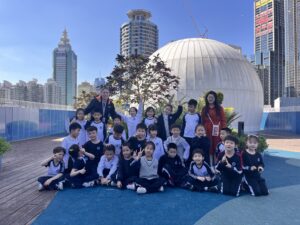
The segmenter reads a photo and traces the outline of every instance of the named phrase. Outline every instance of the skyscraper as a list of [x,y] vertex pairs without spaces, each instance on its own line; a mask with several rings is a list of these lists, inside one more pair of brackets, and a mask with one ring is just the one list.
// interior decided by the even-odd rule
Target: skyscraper
[[53,78],[61,89],[61,104],[66,105],[71,105],[74,103],[74,99],[77,95],[77,58],[76,54],[72,50],[66,29],[65,29],[59,43],[57,48],[54,49],[53,54]]
[[285,31],[285,60],[286,58],[285,65],[285,95],[289,97],[300,97],[300,0],[285,0]]
[[43,85],[39,84],[37,79],[33,79],[32,81],[27,82],[27,101],[34,102],[44,102],[44,93],[43,89],[44,89]]
[[48,79],[44,86],[44,101],[45,103],[56,104],[61,104],[61,89],[56,82],[52,79]]
[[130,10],[127,14],[130,21],[122,25],[120,29],[120,54],[125,56],[134,55],[141,55],[147,57],[149,56],[158,49],[158,29],[156,25],[149,20],[151,17],[151,13],[145,10]]
[[264,93],[264,105],[273,105],[276,98],[283,96],[284,86],[284,71],[285,73],[284,64],[285,60],[284,37],[284,0],[254,0],[255,22],[255,65],[259,65],[258,69],[263,68],[264,77],[260,78],[265,81],[263,83]]

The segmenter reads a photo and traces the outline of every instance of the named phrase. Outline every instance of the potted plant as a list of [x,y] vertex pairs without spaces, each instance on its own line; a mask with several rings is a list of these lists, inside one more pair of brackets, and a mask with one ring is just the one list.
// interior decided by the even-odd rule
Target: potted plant
[[11,147],[9,143],[5,140],[2,138],[0,138],[0,170],[1,172],[2,164],[2,157],[5,152],[9,151]]

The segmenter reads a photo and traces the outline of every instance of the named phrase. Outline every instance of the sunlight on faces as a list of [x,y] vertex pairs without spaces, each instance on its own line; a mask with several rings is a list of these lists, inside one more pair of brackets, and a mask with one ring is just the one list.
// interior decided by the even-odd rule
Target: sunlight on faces
[[157,137],[158,131],[156,130],[150,130],[149,134],[150,132],[150,137],[153,138]]
[[77,138],[78,137],[80,132],[80,128],[76,129],[70,131],[70,135],[74,138]]
[[192,158],[193,158],[193,160],[197,165],[201,165],[203,163],[204,159],[205,158],[201,155],[203,154],[197,153],[195,153]]
[[147,144],[149,145],[146,145],[145,150],[145,156],[148,157],[152,157],[154,150],[153,146],[151,144]]
[[81,109],[79,112],[78,110],[76,117],[77,115],[78,120],[83,120],[84,118],[84,113]]
[[129,159],[130,158],[132,154],[132,150],[127,146],[122,146],[122,154],[124,158],[125,159]]
[[100,121],[101,116],[102,116],[100,112],[94,112],[93,115],[95,121],[98,122]]
[[54,154],[54,158],[58,161],[62,161],[64,156],[64,153],[63,152],[59,152]]
[[256,138],[251,138],[247,140],[247,143],[246,143],[249,150],[256,150],[258,146],[258,142]]
[[113,135],[113,136],[116,140],[120,140],[122,137],[122,133],[118,133],[114,132]]
[[234,151],[234,150],[236,146],[235,142],[230,140],[226,140],[224,144],[226,152],[227,151]]
[[119,118],[115,118],[113,121],[114,125],[120,125],[121,124],[121,120]]
[[172,107],[171,106],[167,106],[164,108],[164,112],[166,115],[170,115],[172,112]]
[[200,137],[201,136],[205,136],[206,134],[206,132],[204,126],[197,126],[196,132],[196,136]]
[[228,137],[229,133],[226,131],[224,130],[221,130],[220,133],[220,138],[223,142],[227,135]]
[[177,150],[174,148],[169,148],[167,152],[168,156],[168,157],[172,158],[176,158],[175,157],[177,154]]
[[137,114],[137,112],[135,107],[131,107],[129,110],[129,113],[131,117],[135,117]]
[[194,113],[196,109],[197,108],[193,105],[188,105],[188,110],[190,113]]
[[215,99],[214,95],[210,94],[207,96],[207,100],[209,104],[214,104],[215,100]]
[[137,129],[136,133],[136,137],[139,139],[144,139],[146,135],[146,130],[144,129],[138,128],[140,129]]
[[106,157],[109,162],[114,156],[114,151],[110,150],[105,150],[104,154]]
[[149,118],[154,117],[155,113],[153,109],[149,109],[151,110],[148,110],[146,114],[148,118],[149,117],[151,117]]
[[104,88],[103,90],[102,88],[101,95],[103,100],[107,100],[109,97],[109,90]]
[[179,128],[172,128],[171,132],[174,137],[178,137],[179,136],[181,131],[180,130]]
[[91,131],[88,132],[89,139],[93,141],[97,139],[97,131],[95,130]]

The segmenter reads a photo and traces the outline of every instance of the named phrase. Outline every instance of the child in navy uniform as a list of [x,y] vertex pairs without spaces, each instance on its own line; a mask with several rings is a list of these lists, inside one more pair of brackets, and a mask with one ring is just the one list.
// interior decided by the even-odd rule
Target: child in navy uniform
[[224,141],[227,136],[230,135],[232,131],[230,130],[232,129],[225,127],[227,128],[222,128],[220,132],[220,136],[221,142],[217,144],[215,154],[216,154],[216,158],[218,158],[218,156],[220,153],[225,151]]
[[193,160],[190,165],[188,173],[188,177],[186,182],[185,187],[193,191],[197,191],[201,192],[205,191],[218,192],[217,186],[218,182],[208,163],[204,161],[204,151],[198,148],[197,148],[193,150],[192,158]]
[[103,142],[105,142],[104,141],[106,137],[106,127],[104,123],[102,121],[102,114],[100,113],[101,112],[96,110],[92,112],[92,114],[93,120],[88,121],[86,124],[85,129],[86,129],[91,126],[93,126],[97,128],[97,135],[99,140]]
[[115,147],[112,145],[108,145],[104,146],[104,155],[102,156],[98,165],[97,171],[99,176],[99,180],[101,185],[112,185],[112,176],[117,170],[118,163],[119,161],[119,157],[115,155]]
[[75,123],[74,122],[78,123],[81,127],[80,132],[78,137],[79,141],[79,145],[80,147],[87,142],[87,137],[85,128],[87,121],[86,119],[85,121],[84,109],[82,108],[78,108],[75,115],[76,115],[71,121],[71,123]]
[[242,179],[242,169],[240,157],[235,151],[235,148],[238,143],[238,140],[233,136],[229,135],[225,138],[224,143],[225,147],[225,151],[219,154],[217,166],[216,164],[216,171],[221,174],[221,193],[225,194],[226,195],[239,196],[241,183]]
[[64,138],[61,144],[61,148],[62,146],[66,151],[65,155],[63,161],[64,159],[65,168],[68,169],[69,165],[69,150],[72,145],[77,144],[75,145],[80,145],[78,137],[81,129],[81,125],[75,122],[69,125],[69,135]]
[[45,189],[48,190],[63,190],[64,172],[64,165],[63,158],[65,153],[65,149],[61,147],[57,147],[53,149],[53,156],[49,158],[41,163],[42,166],[48,167],[48,172],[47,176],[43,176],[38,178],[38,190],[41,191]]
[[97,128],[93,126],[89,126],[91,127],[87,128],[87,132],[90,140],[83,145],[83,147],[86,151],[86,152],[90,153],[95,157],[92,159],[88,159],[86,165],[87,163],[86,167],[87,167],[96,173],[97,173],[97,167],[101,157],[103,154],[103,142],[102,142],[98,139],[97,132]]
[[261,174],[264,170],[264,164],[263,159],[261,155],[257,150],[258,145],[259,141],[258,137],[254,135],[249,135],[247,139],[247,147],[246,151],[242,154],[243,163],[244,179],[247,186],[252,196],[258,196],[267,195],[269,194],[268,189],[266,185],[265,179],[261,177]]
[[135,190],[135,186],[134,182],[138,176],[138,172],[137,168],[133,165],[132,164],[134,160],[132,155],[133,151],[130,148],[130,144],[126,143],[122,145],[122,155],[119,160],[118,171],[117,169],[116,178],[116,183],[118,188],[126,189],[124,188],[126,188],[130,190]]
[[[153,157],[154,149],[155,151],[155,146],[153,142],[147,142],[147,143],[144,150],[139,152],[135,156],[135,160],[132,164],[137,166],[139,172],[139,176],[136,180],[136,185],[138,186],[137,191],[138,194],[151,193],[160,191],[164,191],[163,185],[166,182],[164,178],[159,177],[158,172],[158,160]],[[142,156],[144,151],[146,155]]]
[[204,155],[204,159],[206,163],[212,167],[213,165],[210,164],[209,152],[210,146],[211,145],[210,140],[206,137],[206,133],[205,129],[203,125],[200,124],[196,126],[195,132],[195,136],[192,140],[191,148],[191,152],[193,152],[193,150],[199,148],[203,150]]
[[153,156],[158,160],[159,160],[161,156],[165,154],[164,148],[163,146],[162,139],[158,137],[157,136],[158,132],[157,127],[155,124],[151,124],[148,129],[149,131],[149,137],[148,135],[147,140],[153,142],[155,145],[155,150]]
[[89,158],[94,158],[94,155],[91,154],[85,151],[85,149],[80,149],[78,145],[72,145],[69,150],[70,154],[70,155],[74,160],[73,168],[72,169],[70,173],[69,179],[71,186],[71,187],[75,188],[90,187],[94,186],[95,182],[98,178],[98,174],[86,168],[86,163],[85,156]]
[[173,186],[181,187],[183,185],[185,176],[186,176],[187,172],[181,159],[178,155],[177,152],[177,145],[174,143],[169,143],[167,147],[167,153],[161,157],[160,157],[158,165],[158,173],[161,177],[165,178],[168,182],[168,185]]
[[145,148],[146,142],[146,132],[147,128],[145,124],[143,123],[141,123],[137,125],[136,130],[136,135],[130,138],[129,137],[128,143],[130,144],[130,148],[135,152],[136,151],[138,152]]
[[122,125],[115,125],[113,129],[113,134],[109,135],[105,141],[105,144],[112,145],[115,147],[115,154],[118,156],[122,155],[121,154],[121,148],[123,143],[125,142],[122,136],[124,129]]
[[164,112],[159,116],[157,120],[158,131],[158,135],[164,142],[170,135],[171,137],[170,131],[171,125],[173,125],[180,116],[183,110],[183,108],[180,104],[178,107],[177,111],[173,114],[172,115],[173,107],[173,106],[169,104],[167,104],[164,108]]
[[192,138],[195,137],[195,129],[198,124],[201,124],[201,117],[199,113],[196,113],[197,102],[195,99],[191,99],[188,103],[188,111],[183,117],[182,128],[181,133],[182,131],[181,136],[184,137],[189,144],[190,146],[192,143]]

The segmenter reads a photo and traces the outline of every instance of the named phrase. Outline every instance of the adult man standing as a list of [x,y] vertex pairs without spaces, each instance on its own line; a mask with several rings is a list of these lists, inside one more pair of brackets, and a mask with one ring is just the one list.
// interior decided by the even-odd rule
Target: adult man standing
[[111,99],[109,99],[109,90],[106,88],[102,88],[100,92],[89,104],[86,108],[84,112],[86,114],[87,114],[96,110],[100,111],[102,115],[102,122],[106,124],[108,122],[109,118],[110,117],[114,118],[116,114],[114,105]]

